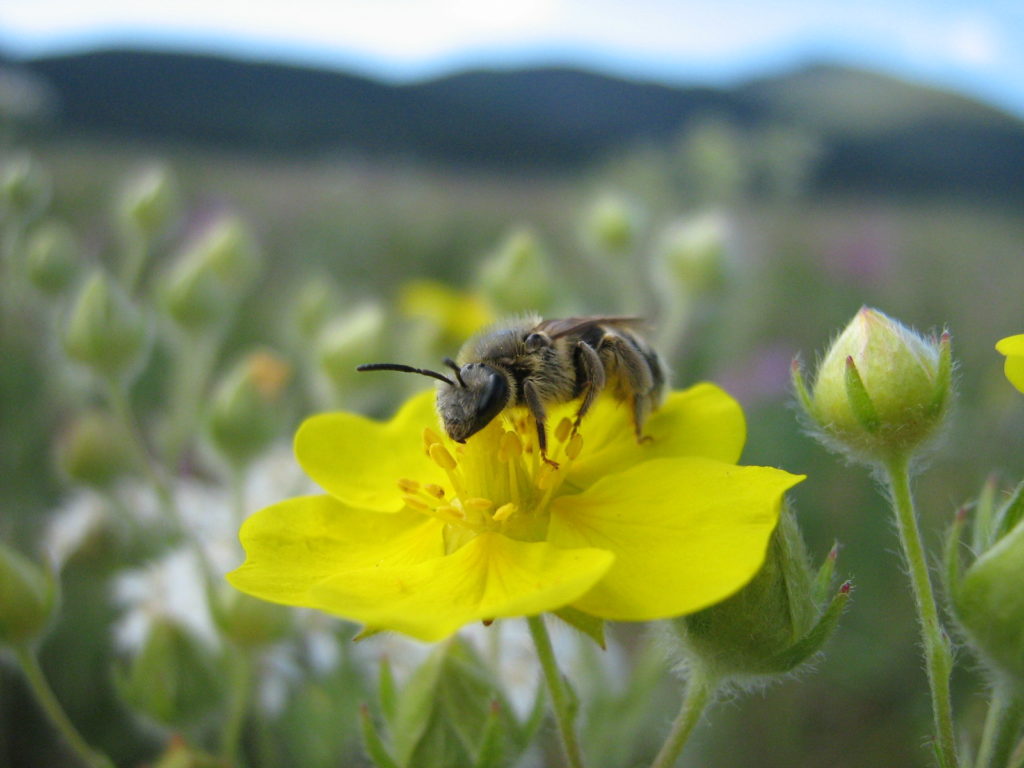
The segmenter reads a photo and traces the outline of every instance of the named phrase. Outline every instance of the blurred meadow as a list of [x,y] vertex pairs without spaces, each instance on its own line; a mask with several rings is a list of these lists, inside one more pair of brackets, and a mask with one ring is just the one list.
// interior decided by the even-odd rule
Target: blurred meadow
[[[230,703],[231,660],[223,626],[201,641],[202,655],[173,638],[146,663],[147,633],[172,611],[161,601],[173,592],[211,633],[207,595],[200,589],[189,598],[166,558],[186,546],[147,488],[137,449],[109,421],[83,446],[83,416],[111,409],[102,383],[61,344],[80,287],[97,267],[120,276],[133,247],[123,219],[139,174],[156,171],[174,202],[144,239],[145,253],[132,299],[142,310],[147,339],[126,380],[134,421],[185,522],[205,546],[222,537],[229,568],[242,559],[233,543],[239,517],[308,487],[290,456],[290,439],[305,416],[338,407],[384,418],[410,393],[428,387],[416,377],[358,377],[355,364],[387,360],[434,368],[484,321],[528,309],[550,316],[629,313],[648,317],[678,389],[706,379],[718,383],[743,404],[749,433],[742,463],[775,466],[809,478],[789,493],[815,563],[838,542],[837,576],[854,582],[852,601],[820,659],[794,677],[721,701],[701,723],[679,764],[720,768],[927,766],[930,713],[914,615],[885,502],[867,472],[824,450],[805,433],[791,401],[790,362],[797,355],[810,365],[862,305],[875,307],[922,331],[951,332],[957,395],[950,426],[915,485],[927,550],[936,553],[958,507],[977,497],[992,472],[1009,488],[1024,472],[1024,399],[1006,383],[994,342],[1024,329],[1024,211],[1020,184],[960,185],[885,183],[890,155],[880,155],[868,181],[834,165],[826,127],[808,122],[750,125],[708,112],[689,117],[665,138],[624,141],[572,166],[452,163],[410,153],[280,152],[63,129],[59,122],[11,122],[3,145],[5,266],[0,351],[0,539],[32,560],[59,568],[62,604],[38,649],[42,667],[76,728],[120,766],[170,765],[169,738],[217,755]],[[353,643],[355,625],[299,611],[288,628],[248,648],[257,672],[239,727],[236,766],[369,766],[359,729],[359,702],[381,712],[381,658],[399,670],[430,647],[378,635]],[[649,763],[674,714],[682,684],[665,672],[644,625],[612,624],[606,652],[562,626],[553,632],[582,703],[581,740],[593,767]],[[15,665],[0,663],[0,766],[78,766],[39,711]],[[257,450],[234,453],[213,433],[227,376],[258,349],[262,406],[272,416],[249,438]],[[237,228],[228,247],[252,275],[209,307],[182,287],[186,266],[224,221]],[[33,234],[53,220],[74,232],[67,285],[48,293],[38,289],[27,265]],[[985,716],[980,675],[970,654],[961,651],[952,684],[958,729],[976,735]],[[934,114],[906,135],[927,144],[964,103],[923,90],[899,107]],[[39,178],[38,201],[19,213],[11,201],[11,175],[25,162]],[[88,468],[69,475],[76,451],[111,452],[109,475],[93,483]],[[525,752],[520,765],[558,765],[553,729],[546,727],[540,749]],[[192,301],[218,318],[187,327]],[[814,98],[814,78],[792,84],[794,97]],[[174,688],[170,702],[154,701],[153,687]],[[999,116],[1006,131],[1024,132],[1020,120]]]

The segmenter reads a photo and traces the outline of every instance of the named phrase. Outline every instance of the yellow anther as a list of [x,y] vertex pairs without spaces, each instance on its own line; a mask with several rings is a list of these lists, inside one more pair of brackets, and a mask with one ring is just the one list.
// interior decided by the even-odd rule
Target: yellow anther
[[443,498],[445,494],[445,489],[439,485],[431,483],[423,486],[423,490],[427,493],[439,499]]
[[445,505],[436,508],[435,512],[438,517],[453,522],[462,522],[465,518],[465,514],[460,510],[452,506]]
[[439,444],[442,442],[440,437],[433,429],[426,427],[423,431],[423,439],[425,448],[428,453],[433,444]]
[[571,460],[575,460],[581,452],[583,447],[583,438],[581,434],[576,433],[571,438],[565,448],[565,455]]
[[423,500],[415,496],[409,495],[403,496],[403,500],[407,506],[421,512],[426,512],[430,511],[430,506]]
[[445,447],[440,442],[436,442],[429,446],[428,450],[430,458],[440,467],[445,470],[452,470],[456,468],[457,464],[455,460]]
[[517,508],[515,504],[510,502],[503,505],[496,510],[493,515],[493,521],[502,522],[506,520],[516,512]]
[[418,492],[420,488],[420,484],[414,480],[406,478],[399,479],[397,484],[399,489],[407,494],[414,494]]
[[505,431],[502,436],[500,446],[500,452],[506,455],[509,459],[521,455],[522,451],[522,442],[517,433],[509,431]]
[[567,417],[563,417],[557,426],[554,432],[556,439],[560,442],[565,442],[568,438],[572,429],[572,423]]
[[558,475],[558,470],[546,463],[541,466],[536,478],[536,484],[539,489],[545,490],[551,487],[555,482]]
[[490,499],[479,497],[474,497],[463,500],[463,507],[473,510],[486,511],[492,508],[495,504]]

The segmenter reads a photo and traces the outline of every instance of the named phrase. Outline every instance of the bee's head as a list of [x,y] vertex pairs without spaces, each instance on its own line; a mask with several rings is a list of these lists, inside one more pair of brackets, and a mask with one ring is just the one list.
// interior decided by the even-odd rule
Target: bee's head
[[361,365],[357,367],[357,371],[388,370],[413,373],[429,376],[438,380],[437,397],[437,408],[449,438],[461,443],[491,422],[506,406],[510,397],[510,386],[506,376],[491,366],[481,363],[469,363],[461,367],[449,358],[443,361],[454,372],[455,380],[438,372],[400,364],[384,363]]
[[459,368],[455,363],[451,363],[456,375],[456,382],[437,385],[437,408],[449,437],[458,442],[463,442],[491,422],[507,405],[510,393],[507,377],[491,366],[481,363],[470,363]]

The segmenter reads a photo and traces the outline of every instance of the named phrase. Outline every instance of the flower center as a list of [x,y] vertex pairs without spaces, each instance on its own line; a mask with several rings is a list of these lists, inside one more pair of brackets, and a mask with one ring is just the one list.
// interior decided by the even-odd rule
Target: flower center
[[494,421],[465,444],[456,445],[451,452],[436,432],[428,427],[423,430],[424,449],[428,457],[447,474],[449,488],[404,477],[397,484],[407,508],[435,518],[444,523],[447,548],[452,552],[480,533],[494,531],[524,541],[540,541],[546,539],[550,502],[559,491],[572,463],[582,452],[583,436],[574,431],[569,418],[563,418],[549,437],[548,461],[543,459],[535,444],[535,430],[530,417],[506,418]]

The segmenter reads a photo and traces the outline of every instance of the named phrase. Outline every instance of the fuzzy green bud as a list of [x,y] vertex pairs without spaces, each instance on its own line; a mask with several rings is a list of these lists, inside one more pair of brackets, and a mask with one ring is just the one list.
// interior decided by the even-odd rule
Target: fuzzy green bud
[[731,598],[696,613],[669,621],[673,648],[688,665],[698,665],[709,678],[735,682],[788,673],[818,652],[833,632],[849,594],[849,585],[845,584],[827,604],[826,592],[835,557],[833,550],[817,575],[811,570],[803,540],[794,516],[787,508],[780,516],[779,524],[770,541],[764,565],[751,581]]
[[57,581],[50,573],[16,551],[0,542],[0,643],[21,644],[40,638],[56,612],[59,601],[59,589]]
[[48,173],[30,155],[22,154],[13,157],[6,162],[0,172],[0,208],[5,219],[14,219],[25,221],[33,219],[45,210],[50,201],[52,193],[52,184]]
[[285,638],[293,628],[292,612],[289,607],[264,601],[242,593],[225,585],[223,589],[218,590],[210,601],[213,618],[222,634],[236,645],[243,648],[261,648],[277,642]]
[[936,433],[943,422],[951,399],[951,359],[948,333],[939,340],[925,338],[875,309],[862,308],[843,332],[837,337],[819,365],[813,386],[808,392],[798,371],[794,369],[794,379],[801,402],[828,442],[851,452],[855,457],[868,461],[883,461],[897,455],[908,455]]
[[624,254],[632,249],[637,239],[639,226],[637,213],[629,202],[619,196],[609,193],[598,198],[592,205],[584,221],[584,236],[587,241],[604,253],[617,254]]
[[181,327],[193,333],[203,332],[224,322],[234,311],[245,290],[258,273],[261,259],[254,240],[240,220],[229,218],[219,222],[202,234],[199,239],[178,255],[172,267],[162,278],[160,290],[163,305],[169,316]]
[[153,620],[140,652],[123,668],[115,670],[115,684],[122,698],[135,710],[164,725],[179,727],[195,722],[215,708],[222,693],[221,686],[210,652],[178,624],[168,619],[160,617]]
[[64,473],[73,480],[98,489],[110,488],[119,477],[132,470],[136,465],[136,459],[120,425],[110,416],[102,411],[93,409],[79,415],[57,443],[57,462]]
[[144,168],[128,179],[123,188],[117,202],[117,211],[119,219],[128,232],[132,232],[149,241],[169,226],[179,213],[180,203],[177,182],[170,168],[161,164],[155,164]]
[[64,347],[69,357],[91,367],[100,374],[106,376],[122,375],[140,362],[145,349],[147,332],[145,320],[141,312],[116,285],[101,272],[96,271],[84,284],[70,312],[63,338]]
[[303,343],[307,343],[315,339],[325,325],[328,319],[338,306],[338,298],[335,288],[329,279],[321,277],[307,280],[296,291],[292,308],[294,327]]
[[79,265],[79,247],[74,234],[68,226],[58,221],[48,221],[35,228],[28,241],[27,250],[26,267],[28,278],[41,293],[51,296],[62,294],[72,283],[77,273]]
[[712,213],[708,213],[695,218],[678,221],[668,226],[662,234],[655,255],[656,262],[664,276],[668,278],[666,285],[692,296],[710,292],[722,284],[726,249],[727,223],[722,216]]
[[1024,484],[1022,484],[1000,509],[996,509],[992,497],[980,499],[975,511],[977,515],[971,551],[980,553],[961,576],[958,550],[961,518],[952,533],[946,556],[948,588],[955,615],[967,638],[968,643],[995,680],[1005,683],[1020,696],[1024,696],[1024,592],[1020,589],[1024,581]]
[[214,445],[223,456],[234,464],[244,464],[263,451],[278,433],[281,423],[280,401],[291,374],[291,367],[281,358],[269,351],[261,350],[248,355],[233,368],[215,389],[209,412],[209,434]]
[[498,249],[482,262],[477,279],[478,290],[496,310],[502,313],[530,311],[544,312],[550,304],[552,293],[548,267],[535,233],[527,229],[518,229],[507,236]]
[[378,351],[385,328],[385,313],[379,305],[368,303],[330,321],[324,329],[318,344],[318,360],[323,371],[336,386],[343,387],[354,379],[356,366],[374,358]]

